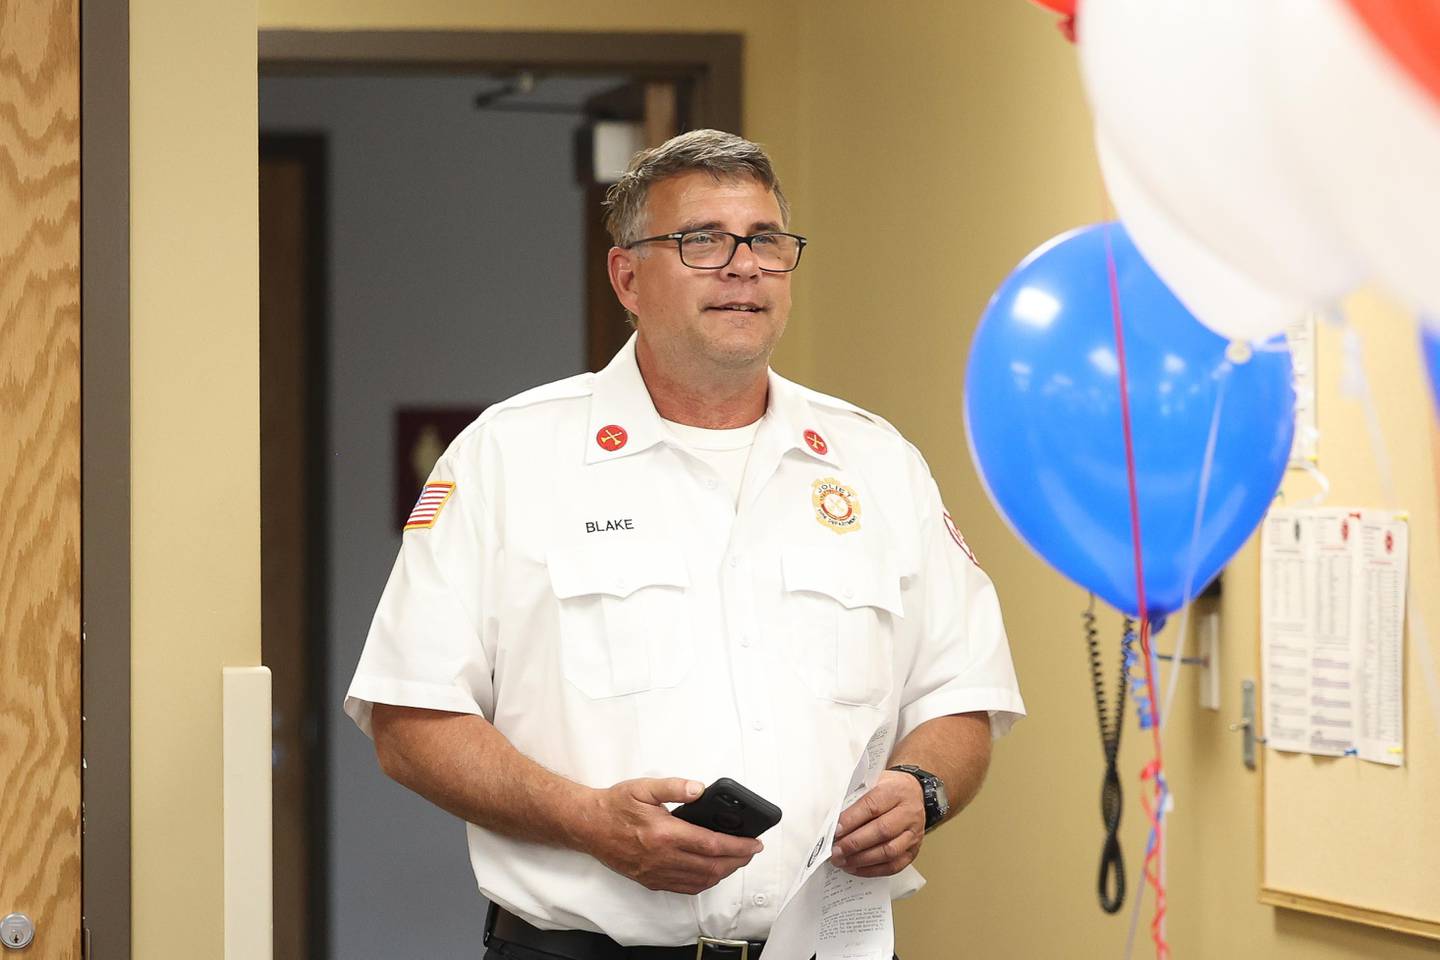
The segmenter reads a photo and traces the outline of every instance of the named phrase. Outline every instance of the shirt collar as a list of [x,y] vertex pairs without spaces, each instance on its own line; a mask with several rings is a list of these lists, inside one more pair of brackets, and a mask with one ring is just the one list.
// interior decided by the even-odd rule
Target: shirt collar
[[774,452],[780,456],[792,449],[798,450],[810,458],[840,468],[841,464],[832,436],[822,430],[818,412],[803,388],[770,370],[768,376],[767,413]]
[[[594,376],[588,427],[585,438],[587,464],[618,459],[643,451],[665,440],[665,431],[641,374],[635,354],[636,337],[634,333],[608,365]],[[810,458],[840,468],[832,437],[821,432],[819,417],[802,388],[772,371],[768,371],[767,411],[756,437],[756,451],[763,451],[776,462],[791,450],[798,450]]]
[[619,459],[650,448],[665,439],[661,421],[639,370],[635,354],[636,335],[632,334],[626,343],[606,367],[597,373],[593,380],[589,422],[585,438],[587,464]]

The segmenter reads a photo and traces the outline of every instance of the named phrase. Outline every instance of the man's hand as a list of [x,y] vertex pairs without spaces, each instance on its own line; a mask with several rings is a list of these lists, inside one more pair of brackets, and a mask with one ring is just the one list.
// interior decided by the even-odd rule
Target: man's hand
[[888,770],[881,773],[876,785],[840,815],[830,862],[857,877],[878,877],[894,875],[914,861],[924,838],[925,816],[923,791],[918,780],[910,774]]
[[616,872],[653,890],[695,895],[711,887],[746,864],[763,848],[758,840],[721,834],[688,823],[672,816],[663,803],[693,801],[703,792],[703,784],[673,777],[669,779],[637,779],[622,782],[594,794],[595,804],[585,822],[585,851]]

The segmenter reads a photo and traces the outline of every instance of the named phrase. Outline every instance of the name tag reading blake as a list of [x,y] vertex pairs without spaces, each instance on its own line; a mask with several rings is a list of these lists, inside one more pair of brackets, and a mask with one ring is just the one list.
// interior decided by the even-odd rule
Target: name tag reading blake
[[634,529],[633,518],[597,521],[586,521],[585,530],[587,534],[592,533]]

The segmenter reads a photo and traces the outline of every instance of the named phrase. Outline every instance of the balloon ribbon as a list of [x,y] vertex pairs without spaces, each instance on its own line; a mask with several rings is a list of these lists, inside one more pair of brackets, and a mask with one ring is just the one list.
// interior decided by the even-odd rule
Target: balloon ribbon
[[1142,546],[1133,432],[1129,404],[1127,371],[1117,271],[1109,229],[1106,233],[1107,270],[1115,340],[1125,450],[1132,539],[1134,554],[1141,653],[1144,660],[1146,686],[1150,694],[1154,756],[1142,771],[1142,782],[1151,782],[1155,799],[1153,803],[1142,791],[1142,806],[1152,826],[1153,842],[1147,848],[1143,870],[1146,881],[1155,889],[1156,904],[1151,926],[1152,939],[1155,943],[1157,960],[1168,960],[1169,951],[1164,924],[1166,905],[1165,887],[1159,867],[1163,853],[1163,829],[1164,779],[1160,735],[1159,701],[1154,696],[1154,660],[1150,646],[1150,625],[1144,587]]

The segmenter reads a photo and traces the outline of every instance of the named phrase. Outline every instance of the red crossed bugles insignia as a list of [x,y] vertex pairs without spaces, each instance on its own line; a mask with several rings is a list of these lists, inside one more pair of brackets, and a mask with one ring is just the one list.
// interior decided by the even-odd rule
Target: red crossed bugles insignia
[[622,448],[628,440],[628,435],[624,428],[613,424],[604,427],[597,433],[596,438],[597,444],[603,449],[610,451],[615,451]]
[[827,453],[828,449],[828,445],[823,437],[813,430],[806,430],[804,433],[804,438],[806,442],[813,451],[822,455]]

